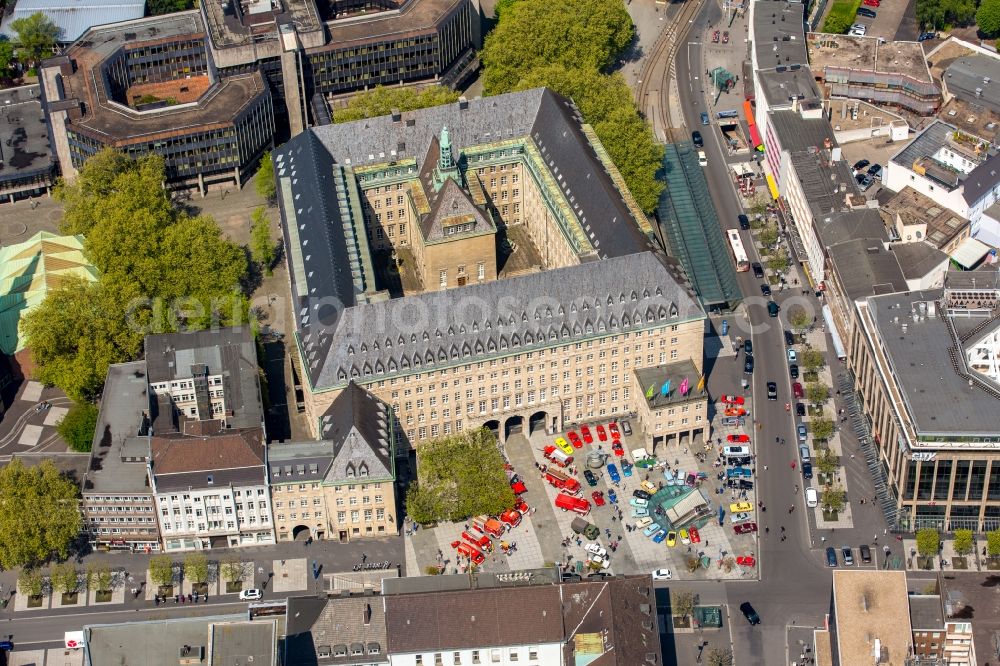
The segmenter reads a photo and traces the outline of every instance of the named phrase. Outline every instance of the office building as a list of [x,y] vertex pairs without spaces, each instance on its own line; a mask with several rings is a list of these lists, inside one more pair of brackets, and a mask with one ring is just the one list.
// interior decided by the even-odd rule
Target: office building
[[321,418],[321,439],[314,442],[273,444],[269,447],[268,474],[273,500],[278,541],[312,538],[318,540],[331,539],[343,542],[364,537],[382,537],[396,534],[398,517],[395,489],[395,453],[392,408],[353,382],[335,400]]
[[[296,305],[296,370],[302,379],[306,412],[314,432],[319,435],[322,415],[352,380],[391,406],[400,430],[396,446],[402,451],[420,440],[487,425],[503,440],[514,431],[561,430],[566,424],[634,412],[633,369],[689,359],[700,373],[705,316],[673,262],[659,254],[654,234],[592,130],[582,123],[573,103],[542,88],[310,130],[291,141],[274,155],[293,300]],[[684,432],[703,431],[705,423],[690,418],[677,422]],[[406,313],[423,313],[414,321]]]
[[0,107],[6,111],[0,116],[0,200],[10,202],[27,197],[48,193],[57,176],[57,161],[46,119],[45,102],[38,84],[0,90]]
[[968,220],[961,217],[954,212],[940,205],[933,199],[908,186],[893,196],[880,207],[882,216],[890,235],[890,241],[906,243],[925,241],[946,253],[954,252],[970,235],[971,229]]

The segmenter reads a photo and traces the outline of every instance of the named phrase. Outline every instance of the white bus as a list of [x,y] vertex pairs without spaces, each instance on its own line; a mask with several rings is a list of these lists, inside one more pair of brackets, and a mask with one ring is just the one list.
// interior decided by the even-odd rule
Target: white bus
[[748,271],[750,267],[750,263],[742,242],[739,231],[735,229],[728,229],[727,234],[729,242],[735,262],[737,272],[743,272]]

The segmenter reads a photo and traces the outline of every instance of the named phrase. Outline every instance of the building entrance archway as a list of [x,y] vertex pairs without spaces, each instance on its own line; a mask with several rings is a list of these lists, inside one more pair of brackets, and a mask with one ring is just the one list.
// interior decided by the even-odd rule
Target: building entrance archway
[[305,541],[311,537],[311,531],[309,527],[304,525],[299,525],[294,527],[292,531],[292,536],[293,540],[298,541]]
[[504,426],[504,441],[513,434],[523,432],[525,420],[523,416],[513,416],[506,419]]
[[528,421],[529,425],[528,430],[528,434],[530,435],[547,432],[548,428],[549,418],[547,412],[543,411],[538,411],[531,415]]
[[500,422],[494,419],[485,422],[483,426],[491,431],[498,440],[500,437]]

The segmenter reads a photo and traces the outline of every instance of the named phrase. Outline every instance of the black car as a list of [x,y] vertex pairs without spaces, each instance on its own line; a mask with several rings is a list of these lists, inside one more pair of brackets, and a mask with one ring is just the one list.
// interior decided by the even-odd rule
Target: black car
[[740,229],[745,230],[749,230],[751,229],[749,218],[745,214],[741,214],[737,216]]
[[802,474],[805,479],[808,480],[813,478],[813,471],[811,462],[803,462],[801,465]]
[[866,7],[859,7],[856,13],[857,15],[873,19],[877,17],[877,13],[873,10]]
[[783,332],[786,346],[790,347],[795,344],[794,337],[791,331],[785,330]]
[[799,368],[797,364],[789,364],[789,373],[792,380],[799,378]]
[[862,544],[860,547],[860,556],[862,562],[867,564],[872,562],[871,551],[867,544]]
[[762,266],[759,262],[753,262],[751,265],[752,270],[755,277],[756,278],[760,279],[764,277],[764,272]]
[[651,497],[651,493],[641,489],[637,489],[633,492],[633,496],[640,499],[649,500]]
[[597,485],[597,479],[591,470],[587,469],[584,472],[584,476],[589,486],[593,487]]
[[870,165],[870,161],[866,159],[862,159],[854,164],[853,169],[856,172],[860,172],[864,169]]
[[704,142],[700,131],[692,131],[692,141],[694,145],[698,148],[704,148]]
[[753,354],[753,349],[752,342],[749,338],[744,341],[744,352],[749,356]]
[[747,356],[745,361],[744,368],[744,372],[747,374],[752,374],[754,367],[754,360],[753,356]]
[[740,467],[749,466],[752,462],[752,458],[748,456],[743,456],[739,457],[727,457],[727,464],[732,467]]
[[832,568],[838,566],[837,554],[835,548],[831,547],[826,547],[826,557],[827,565]]
[[767,394],[768,400],[777,400],[777,389],[776,382],[767,382]]
[[919,35],[917,41],[920,42],[927,41],[933,39],[937,36],[935,32],[924,32]]
[[802,417],[806,416],[806,408],[804,403],[798,402],[796,405],[795,411],[797,416]]
[[772,291],[769,285],[763,282],[760,286],[761,293],[765,296],[771,296]]
[[882,166],[876,163],[871,165],[868,169],[867,174],[875,179],[881,179]]
[[761,623],[761,620],[758,614],[749,602],[743,602],[740,606],[740,610],[744,616],[751,625],[757,625]]
[[731,478],[727,480],[727,487],[734,489],[743,490],[753,490],[753,482],[743,479],[739,479]]

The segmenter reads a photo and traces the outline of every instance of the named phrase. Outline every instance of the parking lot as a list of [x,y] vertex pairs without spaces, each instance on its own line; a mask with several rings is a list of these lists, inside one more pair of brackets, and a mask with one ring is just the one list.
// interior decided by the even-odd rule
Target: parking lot
[[[568,433],[511,434],[505,447],[508,460],[527,488],[522,497],[530,509],[519,525],[492,539],[494,552],[486,554],[482,569],[500,572],[557,564],[568,574],[587,574],[587,539],[573,532],[572,523],[580,514],[555,508],[555,500],[560,491],[545,481],[542,469],[558,469],[580,482],[579,497],[592,505],[584,519],[601,530],[597,543],[608,552],[609,566],[603,570],[612,573],[647,573],[657,569],[669,569],[674,579],[737,579],[757,576],[755,564],[736,564],[756,556],[756,532],[735,535],[729,504],[742,501],[750,504],[749,522],[756,522],[757,507],[753,490],[739,491],[725,487],[727,477],[721,454],[727,435],[744,432],[738,427],[722,427],[723,407],[719,404],[713,425],[716,442],[707,446],[697,439],[689,445],[660,446],[646,468],[640,467],[632,453],[645,447],[641,432],[621,436],[624,457],[612,452],[612,437],[600,441],[594,424],[590,424],[593,443],[580,442],[569,468],[561,469],[545,458],[543,450]],[[407,537],[408,571],[424,573],[435,566],[449,572],[462,570],[452,543],[463,540],[462,531],[478,536],[472,520],[419,529]],[[664,532],[675,531],[675,545],[669,546],[667,533],[658,544],[637,523],[630,501],[644,480],[656,488],[650,501],[649,517],[662,526]],[[696,519],[673,527],[669,517],[694,504],[705,505]],[[676,528],[696,526],[699,542],[684,543]],[[594,486],[584,478],[589,454],[596,454],[602,464],[593,461]],[[753,470],[748,465],[743,478],[752,486]],[[596,491],[605,502],[602,506],[593,498]],[[630,477],[625,475],[625,467],[632,465]],[[613,490],[617,503],[610,502]]]
[[908,0],[880,0],[880,5],[874,8],[864,4],[860,5],[875,11],[876,15],[874,19],[861,16],[856,16],[855,23],[867,26],[867,37],[880,37],[890,41],[894,39],[909,6]]

